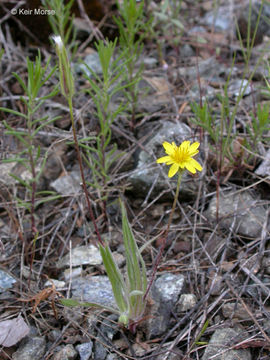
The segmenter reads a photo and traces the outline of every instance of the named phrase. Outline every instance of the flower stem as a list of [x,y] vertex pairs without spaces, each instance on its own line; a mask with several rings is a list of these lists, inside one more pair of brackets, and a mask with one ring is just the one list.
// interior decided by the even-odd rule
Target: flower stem
[[172,221],[174,212],[175,212],[177,200],[179,195],[180,186],[182,178],[183,173],[184,171],[179,170],[178,174],[178,178],[176,190],[173,204],[171,212],[169,218],[166,230],[164,235],[161,239],[162,242],[158,253],[156,258],[149,283],[143,298],[144,301],[146,299],[151,288],[156,275],[157,269],[162,257],[166,244],[169,231]]
[[184,171],[179,170],[178,175],[178,179],[177,184],[176,191],[172,208],[169,218],[166,230],[164,237],[165,241],[166,241],[168,234],[172,221],[176,206],[176,204],[178,199],[182,177]]
[[94,215],[90,201],[90,196],[88,192],[85,179],[80,151],[76,133],[74,118],[73,112],[72,97],[73,96],[68,96],[67,99],[69,107],[70,115],[72,126],[73,136],[78,159],[81,176],[82,181],[82,185],[85,195],[89,212],[90,218],[93,223],[98,240],[99,244],[104,247],[105,245],[102,239],[101,238]]

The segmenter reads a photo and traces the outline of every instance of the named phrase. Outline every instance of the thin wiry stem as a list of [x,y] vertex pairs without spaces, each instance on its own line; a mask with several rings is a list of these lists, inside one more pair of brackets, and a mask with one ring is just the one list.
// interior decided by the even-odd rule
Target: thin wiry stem
[[72,96],[67,97],[69,107],[70,115],[72,126],[73,136],[78,159],[81,176],[83,189],[85,194],[87,204],[91,220],[93,223],[98,240],[99,244],[104,247],[105,245],[102,239],[101,238],[94,215],[90,201],[90,196],[88,192],[85,179],[80,151],[76,133],[74,118],[73,112],[72,97]]
[[144,301],[146,299],[154,281],[158,266],[161,260],[167,241],[167,239],[169,231],[172,221],[174,213],[176,208],[176,204],[178,199],[181,181],[182,180],[183,170],[179,170],[178,175],[177,187],[176,190],[173,204],[171,212],[169,218],[166,230],[164,235],[161,239],[162,242],[160,247],[159,250],[157,257],[156,257],[153,269],[149,283],[143,298]]

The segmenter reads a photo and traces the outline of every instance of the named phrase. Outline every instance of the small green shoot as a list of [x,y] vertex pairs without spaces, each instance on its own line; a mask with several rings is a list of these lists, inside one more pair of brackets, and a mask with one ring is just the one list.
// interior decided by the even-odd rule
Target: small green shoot
[[122,221],[122,228],[126,262],[126,270],[127,276],[125,280],[110,250],[109,245],[105,244],[105,245],[100,244],[99,247],[107,275],[108,275],[112,288],[117,308],[115,309],[98,304],[92,303],[82,303],[74,299],[68,299],[60,300],[63,305],[70,306],[90,306],[103,308],[119,315],[118,321],[123,325],[128,327],[130,331],[135,332],[137,322],[143,318],[146,303],[146,299],[144,298],[147,288],[147,280],[145,264],[140,251],[136,243],[132,230],[128,221],[126,211],[123,203],[121,201]]
[[38,199],[39,205],[43,200],[47,202],[51,195],[55,198],[54,193],[43,193],[43,191],[38,191],[37,186],[46,162],[47,157],[47,153],[42,155],[40,146],[35,144],[36,138],[40,130],[56,120],[58,118],[50,118],[47,116],[39,118],[39,110],[46,100],[55,96],[58,92],[57,86],[47,94],[39,97],[42,88],[51,77],[55,71],[56,67],[49,69],[50,58],[43,68],[41,64],[41,56],[39,52],[34,63],[27,58],[27,63],[28,79],[26,83],[17,73],[13,74],[21,86],[24,91],[25,95],[21,100],[26,109],[26,113],[6,108],[1,107],[0,110],[10,113],[24,120],[26,125],[26,131],[16,131],[5,119],[3,123],[6,128],[5,135],[11,135],[17,138],[22,145],[23,150],[14,157],[3,160],[3,162],[13,162],[20,163],[31,175],[25,179],[11,173],[10,175],[26,189],[26,198],[22,199],[18,197],[17,202],[19,205],[25,207],[31,214],[31,226],[33,239],[36,239],[37,230],[35,224],[34,210],[37,205],[37,196],[41,196],[45,195],[44,199]]
[[100,40],[96,45],[102,69],[102,76],[99,76],[86,65],[92,76],[85,75],[91,87],[86,90],[90,95],[94,102],[96,110],[96,115],[99,121],[99,132],[95,138],[82,138],[79,143],[85,154],[84,159],[92,173],[92,180],[88,184],[98,190],[103,203],[103,212],[106,219],[106,203],[110,190],[109,186],[110,178],[109,172],[114,162],[118,159],[120,155],[116,153],[117,148],[117,144],[111,144],[111,126],[118,115],[123,112],[127,105],[120,104],[114,108],[112,99],[115,94],[129,87],[129,83],[123,85],[122,81],[127,64],[133,59],[127,57],[127,50],[123,52],[119,56],[114,59],[115,50],[117,39],[113,42],[109,41],[105,43]]

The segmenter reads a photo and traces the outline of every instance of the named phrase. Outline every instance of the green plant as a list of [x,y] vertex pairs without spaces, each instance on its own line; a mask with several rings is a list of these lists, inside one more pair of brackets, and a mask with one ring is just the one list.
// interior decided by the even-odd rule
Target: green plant
[[113,107],[112,99],[115,94],[129,87],[129,82],[123,85],[121,81],[124,75],[127,63],[131,62],[132,58],[128,58],[125,50],[114,60],[114,56],[117,39],[113,42],[109,41],[105,42],[99,41],[96,46],[102,69],[102,74],[100,77],[86,65],[92,76],[85,75],[91,87],[86,90],[90,95],[94,102],[96,109],[96,115],[99,120],[99,132],[96,136],[84,138],[79,141],[80,147],[84,149],[84,159],[92,173],[92,181],[87,183],[98,190],[103,203],[103,211],[106,218],[106,203],[108,195],[110,191],[109,185],[110,179],[109,171],[112,165],[122,154],[116,153],[117,148],[116,144],[111,145],[111,125],[119,114],[123,112],[127,105],[121,104],[117,106]]
[[55,198],[54,192],[46,191],[38,191],[37,186],[39,180],[45,165],[47,157],[47,153],[43,154],[43,160],[40,146],[35,144],[35,140],[40,130],[57,119],[46,116],[39,118],[39,110],[46,100],[56,95],[58,91],[57,87],[45,95],[39,96],[42,88],[51,77],[55,71],[56,67],[49,69],[50,58],[43,68],[41,64],[41,56],[39,52],[34,63],[27,58],[27,66],[28,78],[26,83],[17,73],[13,74],[24,91],[25,96],[20,98],[27,112],[25,113],[7,108],[0,107],[0,110],[10,113],[15,116],[24,120],[25,124],[25,130],[17,130],[10,125],[5,119],[3,123],[6,128],[5,134],[14,136],[18,139],[24,149],[13,157],[2,161],[5,162],[15,162],[19,164],[31,174],[24,179],[12,173],[10,175],[20,184],[25,188],[26,194],[24,199],[17,197],[17,204],[27,209],[31,215],[31,227],[33,240],[38,237],[38,231],[35,224],[35,218],[34,214],[36,206],[44,202]]
[[125,208],[123,203],[121,200],[122,224],[122,229],[125,252],[126,264],[126,280],[123,276],[114,259],[108,244],[98,244],[105,268],[107,274],[111,283],[117,309],[110,307],[103,306],[99,304],[86,302],[82,303],[72,299],[64,299],[60,300],[63,305],[70,306],[75,306],[98,307],[103,308],[111,312],[116,313],[119,317],[118,322],[128,327],[130,331],[135,332],[137,323],[143,318],[146,302],[145,296],[147,289],[147,280],[145,264],[140,251],[137,246],[132,230],[128,221]]
[[258,104],[257,106],[256,113],[251,112],[251,127],[247,127],[248,132],[251,139],[251,144],[250,144],[253,149],[254,150],[257,146],[259,142],[263,141],[263,136],[269,129],[270,123],[269,114],[270,110],[270,106],[268,102],[264,104]]
[[[125,281],[113,257],[109,247],[101,238],[91,206],[86,184],[83,168],[82,158],[77,137],[73,113],[74,79],[71,71],[66,49],[60,37],[55,35],[54,39],[59,62],[59,71],[61,91],[69,105],[73,134],[74,142],[81,173],[82,183],[91,219],[94,225],[98,240],[99,248],[105,268],[111,283],[115,299],[118,309],[106,308],[109,310],[115,312],[119,315],[119,322],[128,327],[131,331],[135,331],[137,321],[143,316],[145,305],[145,296],[147,285],[145,264],[138,248],[126,216],[125,208],[121,202],[122,216],[122,226],[127,266],[127,280]],[[103,153],[110,141],[110,123],[115,117],[122,107],[111,113],[109,110],[109,103],[111,95],[108,90],[119,78],[123,72],[122,65],[118,65],[121,57],[111,63],[113,53],[116,43],[109,42],[106,46],[101,41],[97,46],[103,70],[103,80],[95,75],[95,80],[99,83],[100,87],[90,78],[91,89],[90,92],[94,97],[97,108],[97,113],[100,120],[101,132],[99,137],[97,137],[97,145],[99,150],[84,145],[80,141],[80,145],[90,152],[90,158],[92,153],[101,155],[101,165],[98,161],[95,165],[103,166],[102,170],[106,171],[105,160]],[[61,300],[64,305],[71,306],[78,305],[103,307],[98,304],[88,303],[80,303],[75,300]],[[116,86],[116,88],[112,89],[112,93],[119,91],[122,87]],[[108,120],[106,115],[110,116]]]
[[120,15],[120,18],[113,17],[118,27],[120,35],[119,38],[120,52],[125,54],[126,59],[132,58],[132,61],[125,61],[125,67],[126,71],[124,81],[126,81],[129,85],[124,93],[128,104],[130,113],[131,113],[130,127],[133,131],[135,129],[136,121],[137,106],[139,95],[139,89],[138,85],[142,77],[144,66],[142,62],[138,67],[138,62],[142,53],[143,44],[143,40],[145,37],[152,21],[152,18],[146,23],[144,23],[144,14],[143,16],[144,0],[137,4],[136,0],[124,0],[121,4],[117,2]]
[[[231,102],[229,97],[228,90],[230,82],[232,70],[235,62],[235,56],[233,59],[231,66],[231,70],[224,86],[223,93],[218,93],[217,98],[220,105],[220,109],[214,111],[206,102],[198,104],[194,103],[191,104],[191,108],[195,116],[192,120],[197,125],[206,130],[214,144],[216,154],[218,170],[218,178],[220,176],[225,160],[233,166],[239,161],[238,156],[234,157],[234,153],[233,144],[235,139],[239,134],[233,130],[235,123],[236,115],[238,111],[239,105],[244,95],[247,88],[251,82],[254,74],[262,59],[263,55],[260,56],[251,74],[249,74],[249,65],[260,18],[262,10],[262,3],[258,16],[253,34],[251,34],[251,17],[252,5],[250,0],[249,6],[248,27],[246,45],[245,49],[243,38],[242,40],[238,25],[236,24],[237,31],[240,42],[245,65],[242,80],[234,103]],[[252,140],[253,144],[258,132],[253,118],[252,125],[256,127],[252,130],[254,135]],[[260,107],[257,113],[260,118],[263,123],[263,112]]]
[[75,15],[73,13],[71,16],[71,8],[75,0],[70,0],[66,2],[62,0],[42,0],[44,7],[49,10],[55,12],[54,15],[48,16],[48,20],[51,26],[53,32],[55,36],[60,36],[66,48],[71,52],[75,52],[76,48],[75,43],[76,32],[73,26],[73,20]]
[[152,25],[149,29],[152,37],[157,44],[158,51],[160,63],[162,64],[164,63],[162,51],[163,47],[168,45],[168,44],[177,49],[181,42],[184,30],[184,26],[180,19],[181,18],[180,14],[182,6],[182,0],[174,0],[172,1],[166,0],[157,4],[157,8],[153,12],[153,16]]
[[73,99],[75,92],[75,88],[73,74],[71,70],[70,63],[67,52],[67,50],[60,36],[58,35],[53,37],[56,47],[56,52],[58,57],[59,67],[59,76],[61,92],[68,104],[69,108],[73,136],[77,157],[79,165],[83,189],[85,196],[90,217],[93,223],[98,240],[99,244],[103,244],[97,225],[94,215],[92,207],[90,201],[90,195],[88,192],[84,172],[82,158],[80,151],[75,124],[73,109]]

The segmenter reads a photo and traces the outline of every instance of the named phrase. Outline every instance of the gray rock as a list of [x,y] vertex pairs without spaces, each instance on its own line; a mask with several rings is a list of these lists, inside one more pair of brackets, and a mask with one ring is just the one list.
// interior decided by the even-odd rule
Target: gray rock
[[60,281],[55,279],[51,279],[47,281],[46,281],[44,285],[44,287],[51,287],[53,283],[54,287],[55,285],[56,290],[58,290],[63,289],[66,285],[65,281]]
[[143,62],[145,66],[146,69],[151,69],[157,66],[158,62],[158,60],[156,58],[152,57],[143,57]]
[[16,184],[16,180],[9,175],[10,171],[11,173],[14,167],[14,163],[1,163],[0,166],[0,184],[4,184],[7,186],[12,186]]
[[118,317],[116,314],[112,314],[108,316],[106,317],[108,318],[104,319],[104,320],[100,326],[100,333],[101,333],[109,339],[112,340],[114,336],[118,331],[119,330],[117,322],[118,321]]
[[84,278],[80,278],[73,280],[72,285],[72,293],[73,297],[77,299],[82,301],[98,303],[99,304],[109,306],[116,308],[116,306],[113,294],[111,285],[108,276],[89,276]]
[[190,58],[191,57],[196,55],[196,54],[193,48],[188,44],[183,44],[180,49],[181,57],[181,58],[185,60],[184,61],[188,62]]
[[147,333],[147,338],[149,339],[157,337],[165,333],[169,327],[172,309],[177,301],[184,285],[185,279],[183,275],[177,275],[168,273],[170,274],[163,274],[156,280],[152,289],[152,299],[153,303],[150,309],[150,318],[146,321]]
[[118,360],[118,355],[114,354],[108,354],[106,358],[106,360]]
[[156,294],[162,302],[169,302],[175,305],[182,291],[184,285],[185,279],[185,277],[181,274],[177,274],[167,273],[169,274],[164,274],[159,277],[158,278],[155,282],[153,289],[154,294]]
[[0,321],[0,345],[4,347],[10,347],[18,343],[22,339],[29,334],[30,330],[30,329],[21,316],[20,314],[17,318],[15,318],[8,320]]
[[90,245],[77,247],[71,250],[71,255],[69,254],[66,255],[61,259],[57,262],[57,268],[61,268],[70,266],[70,259],[72,263],[71,266],[73,267],[77,267],[81,265],[98,265],[102,264],[102,258],[99,251],[97,247],[91,244]]
[[153,295],[151,301],[151,305],[147,313],[149,316],[146,321],[146,327],[147,339],[152,339],[160,336],[168,330],[170,322],[171,316],[172,306],[170,302],[161,302],[157,296]]
[[4,271],[0,269],[0,294],[8,289],[12,288],[13,284],[16,283],[16,280],[10,275]]
[[229,31],[233,25],[233,17],[230,11],[228,6],[218,6],[218,8],[208,12],[205,15],[201,20],[200,23],[206,25],[210,27],[214,27],[215,30],[224,31]]
[[92,77],[91,71],[87,68],[87,66],[95,73],[98,75],[101,75],[102,73],[102,69],[98,53],[94,51],[93,51],[85,57],[84,62],[86,64],[78,64],[75,66],[75,70],[77,73],[81,73],[85,74],[89,77]]
[[[144,145],[145,151],[141,151],[139,154],[137,167],[133,172],[128,179],[132,186],[131,191],[135,193],[139,197],[145,197],[154,184],[155,184],[149,197],[153,198],[162,192],[167,190],[171,185],[174,190],[176,187],[177,177],[173,180],[168,178],[169,166],[156,164],[155,161],[158,158],[166,155],[162,143],[165,141],[170,142],[174,141],[177,145],[181,144],[184,140],[192,140],[191,132],[189,127],[182,123],[174,123],[167,121],[160,122],[161,127],[153,137]],[[194,178],[191,178],[188,172],[184,172],[180,190],[180,196],[187,197],[194,195],[198,186],[198,180]],[[168,198],[172,197],[171,192],[166,194]]]
[[97,360],[104,360],[107,358],[108,352],[108,348],[107,348],[102,344],[107,344],[109,348],[110,347],[110,343],[106,339],[112,340],[114,336],[118,331],[118,326],[117,324],[118,316],[114,314],[111,314],[103,321],[100,327],[100,331],[99,331],[97,336],[97,340],[95,344],[95,348],[94,359]]
[[137,106],[137,113],[143,112],[152,113],[160,110],[165,107],[169,106],[170,102],[169,92],[170,90],[167,79],[161,76],[157,77],[151,76],[153,77],[145,77],[139,82],[138,86],[140,90],[139,96],[139,100]]
[[208,360],[212,358],[216,360],[225,360],[223,359],[230,360],[251,360],[251,355],[250,351],[246,349],[232,350],[228,350],[232,345],[242,341],[243,339],[243,335],[240,329],[236,328],[222,328],[224,329],[219,329],[214,332],[206,349],[202,358],[202,360]]
[[89,342],[80,344],[76,346],[76,350],[77,350],[80,356],[80,360],[89,360],[91,356],[92,353],[93,343],[91,340]]
[[100,342],[96,341],[95,345],[94,360],[105,360],[107,355],[108,351]]
[[46,342],[44,337],[34,336],[32,337],[28,337],[25,342],[24,340],[21,344],[18,349],[14,354],[13,352],[12,359],[15,360],[33,360],[33,359],[37,360],[42,359],[46,349]]
[[71,171],[70,174],[65,175],[58,178],[54,181],[50,183],[50,186],[57,192],[63,195],[71,195],[79,193],[81,189],[80,183],[81,179],[80,174],[78,171]]
[[179,76],[184,78],[187,80],[195,80],[197,77],[199,72],[201,78],[205,78],[209,80],[209,79],[213,77],[217,77],[222,73],[224,72],[224,67],[219,63],[217,61],[215,57],[211,57],[203,60],[200,60],[198,64],[194,64],[194,66],[184,67],[179,67],[178,72]]
[[231,81],[228,87],[228,95],[231,97],[237,98],[239,95],[244,96],[250,95],[253,91],[254,93],[254,87],[251,87],[251,86],[248,80],[244,79],[243,80],[239,79],[236,79]]
[[82,267],[75,267],[71,269],[69,268],[64,271],[64,278],[66,282],[69,281],[71,280],[69,279],[73,279],[77,277],[81,276],[83,270]]
[[186,311],[191,309],[196,305],[197,301],[197,299],[195,295],[193,294],[182,294],[177,304],[177,313],[179,313],[183,311]]
[[241,304],[237,304],[233,302],[227,302],[229,303],[224,303],[222,306],[222,312],[225,318],[236,318],[240,320],[251,320],[251,318],[247,311],[246,310]]
[[255,174],[265,177],[270,176],[270,150],[268,150],[265,155],[265,158],[259,166],[255,172]]
[[56,342],[57,341],[61,338],[62,334],[62,331],[57,329],[53,329],[55,330],[50,331],[47,336],[48,336],[48,340],[52,342]]
[[208,288],[211,288],[211,295],[216,295],[216,296],[220,294],[224,285],[223,277],[220,275],[218,275],[214,272],[210,272],[209,275]]
[[[239,193],[231,192],[223,192],[221,189],[220,193],[219,204],[219,217],[221,226],[225,228],[229,229],[233,226],[234,231],[246,237],[255,237],[260,236],[261,230],[266,218],[266,212],[264,206],[260,205],[259,201],[252,197],[249,192],[245,191]],[[216,195],[211,200],[208,208],[205,214],[209,221],[216,222]]]
[[75,360],[77,356],[77,352],[74,348],[73,345],[69,344],[65,346],[64,346],[60,351],[53,356],[53,360]]
[[77,17],[76,16],[73,20],[73,25],[76,30],[76,38],[79,39],[83,39],[86,35],[88,36],[92,31],[91,26],[90,28],[89,24],[86,19],[81,18]]

